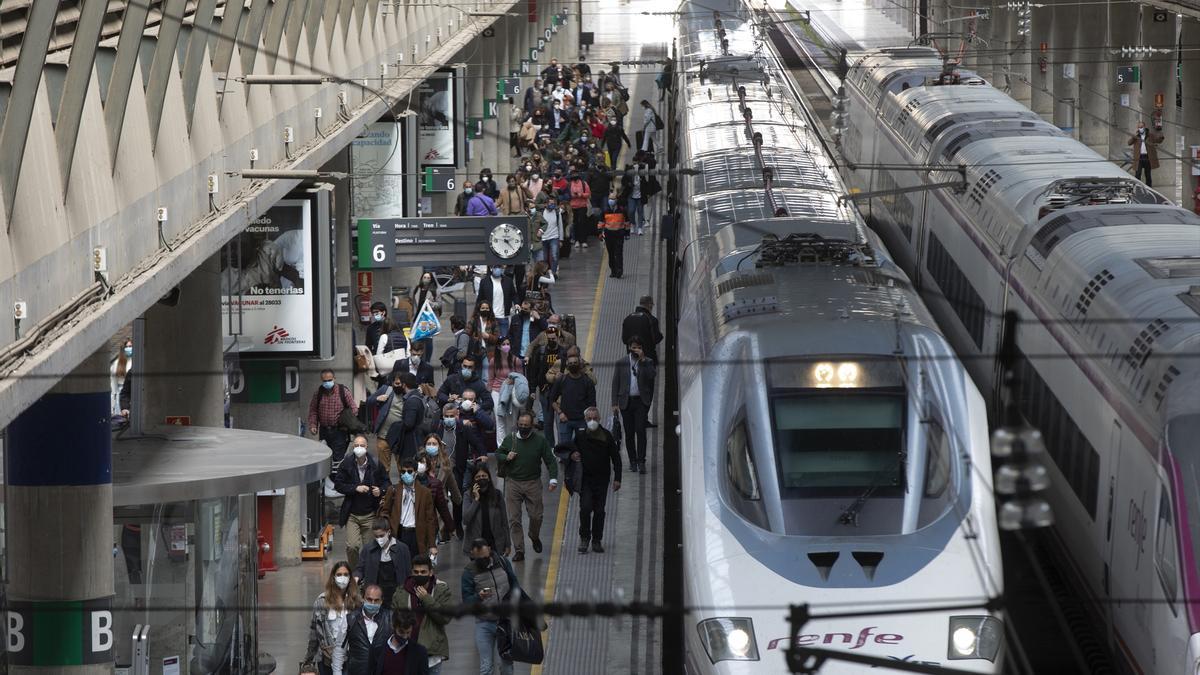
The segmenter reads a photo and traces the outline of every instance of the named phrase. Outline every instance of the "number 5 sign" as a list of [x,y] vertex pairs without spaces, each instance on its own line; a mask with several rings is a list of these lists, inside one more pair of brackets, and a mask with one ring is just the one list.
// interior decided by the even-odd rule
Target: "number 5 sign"
[[395,237],[394,228],[387,223],[364,219],[357,222],[358,235],[357,249],[358,257],[356,268],[361,269],[386,268],[395,266]]

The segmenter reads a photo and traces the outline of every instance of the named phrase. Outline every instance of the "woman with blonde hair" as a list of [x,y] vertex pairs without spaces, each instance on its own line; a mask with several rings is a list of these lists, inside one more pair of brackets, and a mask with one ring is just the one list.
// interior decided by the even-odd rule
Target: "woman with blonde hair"
[[426,438],[423,446],[424,452],[418,456],[418,474],[421,474],[421,464],[425,465],[426,484],[434,493],[434,499],[436,507],[443,524],[439,538],[439,543],[447,543],[457,528],[457,524],[451,513],[450,504],[461,508],[462,498],[461,489],[454,477],[453,470],[453,460],[438,433],[431,433]]
[[331,568],[324,590],[315,601],[305,662],[312,662],[319,653],[318,669],[321,675],[343,675],[346,658],[345,645],[349,618],[362,604],[359,588],[348,562],[339,561]]

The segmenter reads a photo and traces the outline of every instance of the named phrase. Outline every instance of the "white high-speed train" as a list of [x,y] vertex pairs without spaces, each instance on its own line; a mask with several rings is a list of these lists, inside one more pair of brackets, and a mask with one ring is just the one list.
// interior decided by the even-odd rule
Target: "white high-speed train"
[[[838,200],[846,191],[773,51],[736,0],[706,0],[681,4],[677,81],[680,163],[703,173],[679,181],[679,360],[685,604],[700,608],[685,619],[687,673],[787,673],[784,650],[793,645],[901,661],[941,664],[979,672],[1000,672],[1004,653],[1004,620],[981,606],[1002,592],[1001,563],[994,513],[985,403],[906,277],[850,204]],[[815,618],[790,635],[786,607],[807,602]],[[866,666],[832,658],[820,672],[861,672]],[[853,617],[819,618],[830,612],[863,614]]]
[[1086,604],[1104,627],[1124,672],[1200,673],[1200,369],[1200,218],[1170,202],[971,72],[945,69],[937,51],[912,47],[873,51],[854,61],[845,82],[850,118],[842,142],[851,186],[868,191],[955,179],[954,171],[895,171],[878,165],[966,166],[967,190],[935,189],[871,200],[868,215],[914,281],[983,392],[995,403],[998,383],[992,357],[1001,341],[1001,315],[1009,308],[1019,313],[1020,412],[1044,434],[1051,460],[1054,536],[1086,590]]

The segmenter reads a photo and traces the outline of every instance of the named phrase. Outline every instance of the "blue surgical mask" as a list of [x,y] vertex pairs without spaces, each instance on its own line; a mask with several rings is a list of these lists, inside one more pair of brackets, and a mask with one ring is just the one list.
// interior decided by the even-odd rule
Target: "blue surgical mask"
[[381,603],[374,603],[366,602],[363,606],[364,610],[368,615],[373,616],[379,612],[381,608]]
[[469,368],[462,368],[460,371],[461,376],[465,379],[471,378],[473,374],[473,370]]
[[427,455],[433,456],[438,454],[440,449],[438,445],[426,445],[426,451]]
[[412,485],[415,480],[415,474],[405,472],[401,474],[401,480],[407,485]]
[[332,381],[323,381],[321,386],[327,390],[333,389],[335,382],[331,380]]
[[132,356],[133,352],[133,350],[132,346],[126,346],[123,350],[124,354],[127,358]]
[[494,278],[501,278],[503,274],[503,269],[498,267],[491,269],[491,273]]
[[468,195],[472,195],[473,193],[473,188],[467,188],[463,191]]
[[457,418],[453,417],[444,417],[443,420],[444,427],[450,429],[454,428],[456,424]]
[[373,313],[372,316],[373,321],[377,322],[381,322],[384,318],[384,315],[380,313]]

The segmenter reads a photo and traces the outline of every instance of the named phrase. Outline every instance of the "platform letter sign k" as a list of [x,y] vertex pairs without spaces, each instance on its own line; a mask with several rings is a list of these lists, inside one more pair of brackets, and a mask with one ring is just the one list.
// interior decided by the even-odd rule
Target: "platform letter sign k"
[[91,649],[92,653],[110,651],[113,645],[112,612],[107,610],[91,612]]

